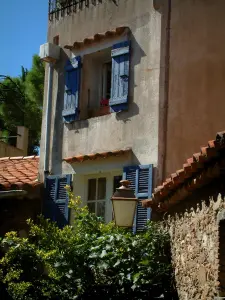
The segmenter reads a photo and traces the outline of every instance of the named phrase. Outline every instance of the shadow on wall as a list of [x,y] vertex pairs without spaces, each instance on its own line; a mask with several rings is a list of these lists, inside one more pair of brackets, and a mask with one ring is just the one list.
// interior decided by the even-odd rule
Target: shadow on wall
[[53,86],[57,89],[53,92],[56,96],[55,107],[54,106],[55,111],[53,111],[53,116],[55,116],[54,120],[53,129],[53,136],[52,149],[54,149],[55,150],[50,153],[52,153],[51,162],[51,170],[53,169],[53,174],[62,174],[62,166],[61,162],[63,157],[62,158],[63,136],[63,130],[64,124],[62,114],[63,109],[64,105],[64,86],[65,76],[64,71],[65,63],[68,59],[68,55],[66,54],[64,50],[61,49],[60,56],[61,58],[59,62],[55,65],[55,69],[57,73],[57,84],[53,84]]

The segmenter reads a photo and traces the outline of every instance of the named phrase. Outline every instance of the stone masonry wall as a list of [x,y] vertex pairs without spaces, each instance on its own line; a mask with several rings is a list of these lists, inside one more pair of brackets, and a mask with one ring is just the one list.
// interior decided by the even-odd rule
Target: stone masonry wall
[[219,194],[216,200],[205,201],[195,207],[185,211],[184,213],[170,215],[167,220],[167,224],[171,239],[171,246],[172,258],[175,274],[176,285],[179,297],[180,300],[211,300],[218,295],[219,281],[219,229],[218,216],[224,213],[225,204],[224,200]]

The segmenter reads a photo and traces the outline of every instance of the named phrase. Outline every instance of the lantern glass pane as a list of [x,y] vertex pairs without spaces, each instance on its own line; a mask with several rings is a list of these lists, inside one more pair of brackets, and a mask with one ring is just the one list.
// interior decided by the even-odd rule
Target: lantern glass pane
[[131,199],[130,201],[124,200],[112,200],[113,204],[114,216],[116,225],[122,227],[132,227],[133,225],[134,217],[136,208],[136,204],[137,204],[136,200],[132,201]]

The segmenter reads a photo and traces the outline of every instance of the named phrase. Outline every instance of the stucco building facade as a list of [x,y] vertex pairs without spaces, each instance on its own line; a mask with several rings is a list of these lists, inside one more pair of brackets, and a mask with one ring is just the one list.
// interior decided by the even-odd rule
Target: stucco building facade
[[[153,1],[145,0],[140,1],[136,0],[110,1],[79,1],[77,5],[72,5],[72,1],[67,1],[65,5],[59,1],[59,10],[56,5],[58,1],[50,1],[48,36],[48,43],[57,43],[60,48],[60,58],[53,66],[50,121],[50,127],[46,128],[49,70],[46,65],[45,95],[44,99],[39,174],[40,179],[44,181],[44,173],[51,175],[49,185],[56,185],[54,176],[60,176],[65,185],[67,181],[63,175],[71,175],[74,193],[81,196],[83,200],[88,202],[91,210],[101,215],[107,221],[112,220],[112,212],[110,197],[122,176],[129,177],[142,199],[150,196],[153,177],[153,170],[158,177],[159,99],[161,65],[161,21],[162,15],[154,7]],[[50,131],[49,138],[49,168],[45,170],[45,159],[46,129]],[[68,83],[71,69],[80,69],[72,79],[72,84]],[[75,100],[72,115],[67,107]],[[140,212],[149,218],[150,212]]]
[[[57,1],[51,0],[49,4],[48,42],[57,45],[60,49],[60,57],[52,66],[51,101],[48,101],[49,89],[49,67],[46,63],[45,89],[40,156],[39,175],[42,182],[47,175],[51,175],[51,184],[54,190],[57,186],[72,182],[74,193],[81,196],[94,212],[98,211],[98,192],[105,202],[100,201],[99,210],[107,222],[112,219],[110,197],[122,176],[131,179],[133,187],[141,200],[151,195],[152,188],[164,180],[174,169],[178,169],[189,153],[194,153],[196,149],[216,132],[224,129],[223,107],[224,103],[224,27],[222,14],[225,6],[224,1],[195,0],[149,0]],[[50,105],[49,122],[47,118],[48,102]],[[139,176],[144,185],[139,188]],[[61,192],[56,188],[55,196]],[[145,217],[150,215],[149,211],[144,213]],[[72,69],[75,75],[70,77]],[[46,140],[49,146],[46,152]],[[55,176],[61,176],[58,181]],[[101,186],[102,192],[98,190]]]
[[184,160],[192,153],[196,152],[200,145],[204,145],[216,132],[224,130],[225,126],[225,122],[223,112],[224,108],[225,90],[224,86],[225,74],[225,59],[224,55],[225,39],[225,33],[224,29],[225,21],[223,14],[225,7],[225,2],[222,0],[213,1],[207,0],[172,0],[170,11],[170,41],[168,83],[169,81],[167,106],[168,108],[166,134],[165,176],[178,169]]

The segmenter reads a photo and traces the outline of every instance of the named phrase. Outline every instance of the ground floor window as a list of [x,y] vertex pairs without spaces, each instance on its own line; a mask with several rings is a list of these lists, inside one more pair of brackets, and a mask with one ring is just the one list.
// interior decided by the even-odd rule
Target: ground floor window
[[90,212],[95,213],[98,217],[102,217],[105,221],[106,197],[106,183],[107,181],[105,177],[102,177],[98,178],[92,178],[88,180],[88,195],[87,204]]
[[[112,206],[111,198],[117,188],[121,186],[120,182],[122,179],[122,171],[114,171],[96,174],[96,173],[83,176],[83,180],[81,176],[80,186],[74,188],[84,201],[84,205],[87,205],[90,212],[96,214],[97,216],[102,218],[104,222],[108,223],[113,220],[112,211],[113,211]],[[83,181],[83,186],[82,184]]]

